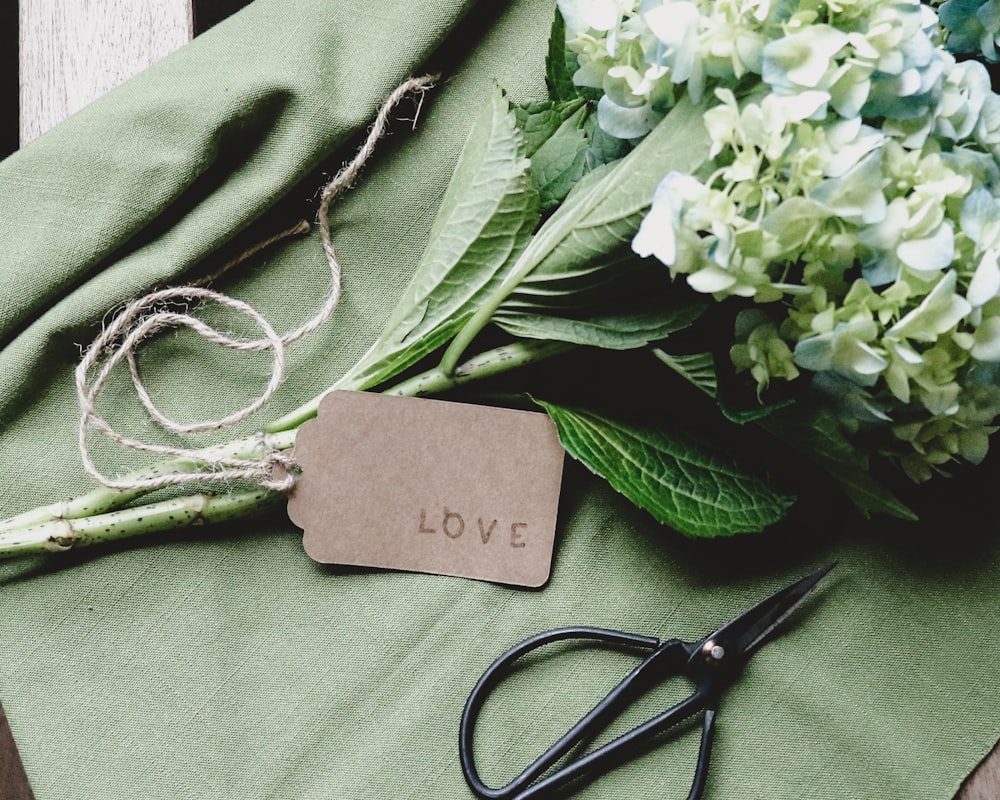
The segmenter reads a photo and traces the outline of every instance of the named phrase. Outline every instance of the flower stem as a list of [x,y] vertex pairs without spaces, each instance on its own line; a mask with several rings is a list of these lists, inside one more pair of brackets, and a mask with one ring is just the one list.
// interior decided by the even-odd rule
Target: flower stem
[[[122,490],[101,486],[74,498],[42,506],[0,522],[0,535],[33,527],[47,523],[92,517],[122,508],[132,501],[151,492],[148,488]],[[263,446],[269,450],[285,450],[294,444],[294,430],[280,434],[256,436],[206,448],[200,451],[200,458],[177,458],[165,460],[123,476],[123,480],[139,479],[204,470],[206,465],[222,457],[251,459]]]
[[279,493],[260,488],[255,490],[216,495],[196,494],[77,519],[58,519],[0,535],[0,559],[40,553],[64,552],[80,547],[151,533],[228,520],[254,513],[273,505],[282,497]]
[[[75,498],[42,506],[0,522],[0,559],[36,553],[59,552],[102,542],[246,516],[280,501],[282,493],[261,488],[215,495],[202,493],[126,508],[129,503],[149,493],[151,489],[119,490],[101,486]],[[576,347],[565,343],[542,341],[521,341],[482,353],[461,364],[451,376],[436,368],[403,381],[388,389],[385,393],[402,396],[418,396],[437,393],[552,357]],[[294,445],[298,426],[316,415],[320,400],[331,390],[350,387],[338,384],[280,420],[282,428],[274,432],[275,423],[259,435],[199,450],[197,458],[168,459],[124,476],[137,479],[211,469],[211,462],[223,457],[252,459],[264,447],[267,451],[288,449]]]

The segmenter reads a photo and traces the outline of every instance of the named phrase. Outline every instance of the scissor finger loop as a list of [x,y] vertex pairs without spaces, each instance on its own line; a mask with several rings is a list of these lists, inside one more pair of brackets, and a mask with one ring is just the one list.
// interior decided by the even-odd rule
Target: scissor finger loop
[[[738,678],[748,659],[835,565],[829,565],[791,584],[697,642],[667,640],[605,628],[569,627],[546,631],[526,639],[505,652],[488,667],[471,692],[462,715],[459,734],[459,752],[463,773],[472,792],[483,800],[533,800],[578,779],[608,771],[650,742],[653,738],[698,713],[704,713],[700,746],[688,800],[700,800],[705,788],[717,714],[722,692]],[[476,720],[486,697],[517,660],[544,645],[574,639],[593,640],[606,645],[651,651],[608,694],[561,737],[505,786],[494,788],[483,783],[474,764],[473,739]],[[556,764],[567,757],[573,749],[606,729],[623,710],[651,687],[672,676],[686,677],[695,686],[691,696],[588,753],[570,757],[557,769]]]
[[[483,675],[467,702],[460,729],[460,755],[466,778],[475,795],[484,800],[526,800],[540,796],[575,779],[609,768],[626,754],[679,722],[708,708],[717,694],[707,677],[700,680],[691,696],[662,713],[622,734],[601,747],[574,760],[542,779],[537,780],[578,744],[602,731],[638,696],[667,677],[687,675],[694,645],[674,639],[661,643],[655,639],[607,629],[581,627],[557,629],[527,639],[497,659]],[[593,639],[617,645],[636,646],[654,650],[562,737],[506,785],[496,788],[485,785],[479,777],[473,758],[472,739],[475,722],[485,696],[516,660],[543,645],[570,639]],[[707,771],[708,749],[703,745],[695,772]],[[707,676],[712,667],[706,664],[706,668],[695,667]]]

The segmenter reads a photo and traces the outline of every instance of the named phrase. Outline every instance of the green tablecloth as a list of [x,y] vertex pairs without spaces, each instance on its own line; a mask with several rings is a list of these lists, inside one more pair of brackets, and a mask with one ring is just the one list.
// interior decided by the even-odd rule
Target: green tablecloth
[[[696,637],[794,576],[836,557],[841,563],[826,587],[778,642],[761,651],[723,705],[707,798],[947,799],[1000,735],[997,600],[1000,542],[987,488],[978,504],[955,501],[953,528],[864,526],[834,507],[762,537],[706,543],[683,541],[572,465],[567,469],[553,578],[545,590],[525,591],[461,579],[318,567],[303,556],[299,533],[282,515],[121,547],[0,565],[0,693],[38,798],[468,798],[456,755],[458,715],[471,685],[501,648],[545,627],[583,622],[666,636]],[[261,0],[0,165],[0,448],[8,467],[0,488],[0,517],[88,487],[76,450],[72,369],[107,309],[213,259],[255,220],[243,243],[274,232],[319,185],[318,167],[337,168],[387,92],[429,60],[448,77],[411,134],[406,125],[390,138],[332,220],[346,270],[344,303],[328,326],[290,350],[291,374],[270,412],[276,416],[321,390],[367,346],[413,268],[477,104],[495,78],[518,100],[543,96],[542,61],[552,9],[550,0],[496,4],[437,0],[376,0],[365,5],[308,0]],[[575,651],[519,673],[504,686],[505,708],[488,705],[480,737],[484,776],[497,782],[538,750],[624,668],[622,657]],[[189,409],[192,418],[232,409],[267,379],[268,359],[226,358],[179,334],[161,338],[142,359],[147,379],[168,410]],[[315,236],[268,255],[222,286],[262,308],[280,331],[300,322],[324,295],[327,270]],[[581,797],[683,797],[693,764],[694,735],[666,744],[579,793]],[[146,430],[127,393],[113,385],[106,404],[132,431]]]

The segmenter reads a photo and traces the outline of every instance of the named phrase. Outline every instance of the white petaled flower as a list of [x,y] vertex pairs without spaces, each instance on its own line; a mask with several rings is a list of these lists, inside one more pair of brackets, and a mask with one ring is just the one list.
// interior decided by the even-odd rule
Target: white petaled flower
[[998,256],[1000,252],[992,247],[984,252],[971,278],[966,294],[966,298],[972,307],[977,308],[983,306],[1000,294],[1000,265],[998,265]]
[[672,83],[687,83],[693,99],[700,102],[704,81],[704,73],[701,61],[700,36],[704,18],[697,4],[688,0],[662,0],[662,2],[645,2],[640,9],[640,17],[661,45],[659,62]]
[[794,351],[795,362],[799,367],[815,372],[833,372],[862,386],[872,386],[890,363],[875,345],[879,332],[877,323],[870,319],[862,319],[838,323],[830,331],[798,341]]
[[[580,60],[577,83],[602,89],[597,122],[613,135],[636,140],[657,124],[684,93],[702,107],[710,160],[693,175],[665,175],[632,243],[638,256],[657,259],[693,289],[722,301],[734,296],[754,300],[753,314],[740,313],[730,359],[765,392],[776,381],[809,378],[850,430],[883,426],[882,451],[895,458],[912,477],[923,479],[951,459],[981,460],[1000,404],[1000,106],[981,64],[958,60],[941,45],[946,38],[932,9],[914,0],[836,0],[820,5],[802,0],[650,0],[621,4],[618,22],[610,22],[612,3],[575,4],[576,19],[589,26],[568,41]],[[987,5],[980,0],[948,0],[941,15],[955,19]]]
[[829,25],[816,24],[771,41],[762,49],[762,79],[769,85],[791,90],[816,89],[822,86],[824,77],[836,71],[834,57],[848,44],[849,38],[847,34]]
[[910,311],[885,332],[890,339],[905,339],[922,342],[935,342],[944,334],[950,331],[971,312],[972,306],[965,298],[956,293],[957,283],[957,272],[949,271],[937,282],[932,290],[923,298],[918,306]]
[[697,200],[704,193],[704,187],[692,177],[678,172],[670,172],[660,183],[656,190],[650,211],[643,220],[637,233],[632,242],[633,250],[642,257],[655,257],[669,267],[676,267],[678,260],[678,236],[680,232],[682,216],[686,204]]
[[566,26],[567,34],[572,37],[588,31],[607,32],[616,29],[620,24],[623,16],[636,10],[636,3],[629,0],[557,0],[557,6]]

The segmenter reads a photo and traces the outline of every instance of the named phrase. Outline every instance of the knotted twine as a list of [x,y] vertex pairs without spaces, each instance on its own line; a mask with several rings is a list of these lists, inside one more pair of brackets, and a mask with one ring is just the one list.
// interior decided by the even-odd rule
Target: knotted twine
[[[294,461],[284,452],[268,447],[266,437],[261,436],[259,457],[250,459],[211,454],[189,448],[152,444],[116,432],[95,407],[113,371],[125,360],[138,398],[150,416],[164,429],[183,434],[216,430],[236,424],[257,412],[269,401],[283,381],[286,367],[285,346],[316,330],[334,313],[341,295],[341,267],[332,242],[329,221],[329,206],[353,183],[387,129],[393,109],[409,94],[418,96],[417,117],[426,91],[432,87],[437,76],[425,76],[406,80],[385,100],[357,154],[323,188],[316,217],[331,279],[328,295],[317,313],[297,329],[279,335],[265,317],[247,303],[198,284],[160,289],[129,303],[93,341],[74,372],[80,412],[79,445],[82,462],[88,474],[107,487],[120,490],[151,490],[181,483],[250,480],[272,490],[288,491],[294,483]],[[221,418],[191,423],[179,423],[162,413],[151,398],[140,375],[134,352],[142,341],[161,332],[184,326],[216,345],[240,352],[273,351],[271,376],[263,392],[246,406]],[[89,451],[88,436],[91,428],[127,449],[190,460],[200,468],[163,474],[117,478],[105,475],[96,465]],[[246,340],[231,337],[185,311],[173,311],[169,308],[193,302],[216,303],[249,317],[263,333],[263,338]],[[269,239],[249,251],[255,252],[278,239],[301,231],[297,227]]]

